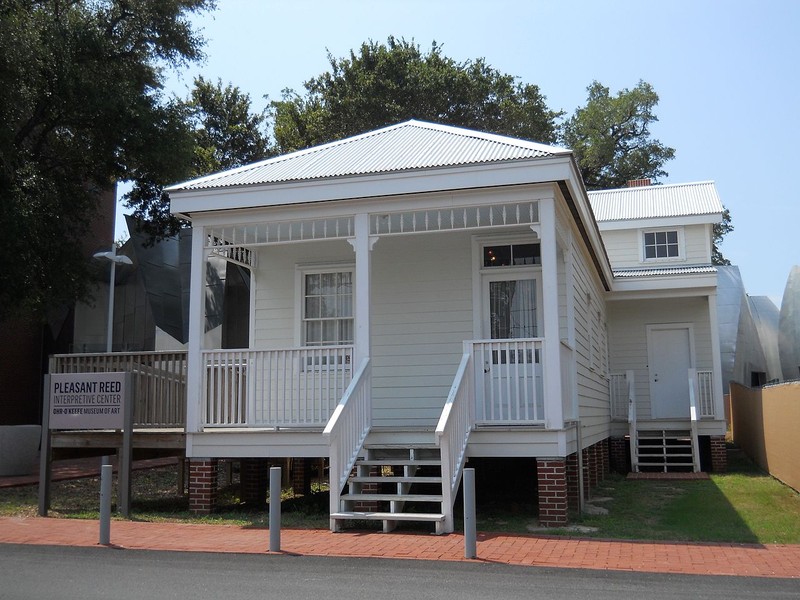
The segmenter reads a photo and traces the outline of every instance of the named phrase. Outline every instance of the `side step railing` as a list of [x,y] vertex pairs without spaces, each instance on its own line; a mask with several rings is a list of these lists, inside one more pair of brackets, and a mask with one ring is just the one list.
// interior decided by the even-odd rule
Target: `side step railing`
[[475,425],[473,392],[472,383],[474,382],[472,352],[465,351],[435,431],[436,439],[441,453],[442,492],[444,497],[443,511],[446,516],[444,527],[446,533],[450,533],[454,530],[453,507],[457,491],[460,484],[467,453],[467,448],[470,434]]
[[322,434],[328,438],[330,462],[329,472],[330,502],[330,527],[335,532],[339,522],[332,516],[340,509],[340,496],[362,448],[371,427],[371,377],[370,360],[368,356],[362,362]]

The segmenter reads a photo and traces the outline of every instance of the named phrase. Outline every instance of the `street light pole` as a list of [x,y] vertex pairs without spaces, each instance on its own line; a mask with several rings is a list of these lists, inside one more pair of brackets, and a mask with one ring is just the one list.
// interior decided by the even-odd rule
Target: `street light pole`
[[116,255],[116,247],[112,247],[110,251],[94,253],[93,257],[97,259],[106,259],[110,261],[111,265],[109,285],[108,306],[107,335],[106,352],[111,354],[112,350],[115,288],[115,273],[117,264],[125,264],[129,265],[133,263],[130,258],[124,255]]

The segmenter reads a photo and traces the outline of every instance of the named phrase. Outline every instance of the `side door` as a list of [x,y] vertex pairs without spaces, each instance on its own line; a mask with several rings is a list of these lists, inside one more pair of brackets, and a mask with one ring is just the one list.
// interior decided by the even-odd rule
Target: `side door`
[[651,404],[651,414],[654,419],[682,419],[689,418],[689,388],[688,373],[694,362],[693,358],[692,329],[690,325],[682,324],[668,325],[649,325],[647,330]]

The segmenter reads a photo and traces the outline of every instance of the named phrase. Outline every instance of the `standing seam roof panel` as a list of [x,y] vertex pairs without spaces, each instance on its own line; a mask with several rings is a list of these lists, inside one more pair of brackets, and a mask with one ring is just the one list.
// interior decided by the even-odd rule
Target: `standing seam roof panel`
[[453,127],[413,121],[409,121],[377,131],[268,160],[172,186],[169,190],[211,189],[233,186],[296,181],[399,171],[546,157],[570,153],[560,148]]
[[701,182],[685,184],[659,185],[588,192],[588,196],[598,222],[637,219],[697,215],[721,213],[724,209],[713,182]]

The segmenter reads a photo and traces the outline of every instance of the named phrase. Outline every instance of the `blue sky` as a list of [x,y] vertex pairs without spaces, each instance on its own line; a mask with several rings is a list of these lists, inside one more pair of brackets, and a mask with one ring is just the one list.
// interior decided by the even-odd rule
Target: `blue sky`
[[586,102],[586,87],[595,79],[616,91],[635,86],[640,79],[652,84],[660,97],[653,135],[676,150],[676,158],[666,165],[668,183],[714,180],[724,204],[730,209],[735,229],[725,240],[722,251],[740,269],[749,294],[769,296],[779,305],[791,266],[800,263],[797,222],[800,213],[795,180],[800,119],[800,67],[800,3],[793,0],[736,1],[492,0],[321,1],[221,0],[215,13],[195,20],[208,41],[206,63],[169,78],[166,91],[185,97],[195,74],[232,83],[250,94],[255,106],[263,107],[262,97],[278,98],[285,87],[303,92],[302,83],[328,69],[327,52],[341,58],[367,40],[385,41],[389,35],[416,41],[426,50],[435,39],[446,55],[458,61],[483,57],[497,69],[539,86],[551,108],[571,113]]

